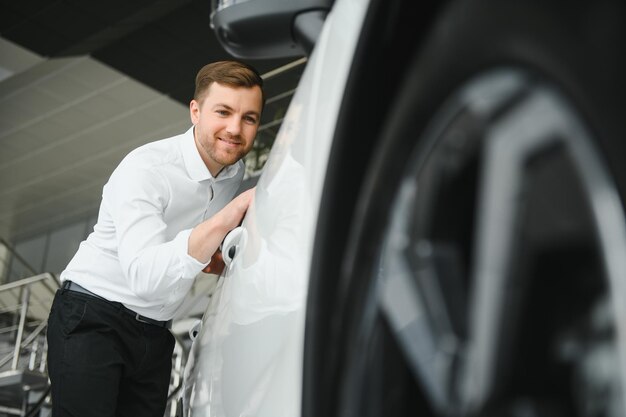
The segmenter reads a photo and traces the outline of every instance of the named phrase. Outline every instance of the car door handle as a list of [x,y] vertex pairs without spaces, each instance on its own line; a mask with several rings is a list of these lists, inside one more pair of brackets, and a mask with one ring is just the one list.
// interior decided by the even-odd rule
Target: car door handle
[[197,320],[191,327],[189,330],[189,335],[192,342],[196,339],[202,327],[202,320]]
[[222,255],[224,262],[227,267],[229,266],[237,255],[242,249],[243,245],[245,244],[246,230],[241,226],[234,229],[227,234],[222,244]]

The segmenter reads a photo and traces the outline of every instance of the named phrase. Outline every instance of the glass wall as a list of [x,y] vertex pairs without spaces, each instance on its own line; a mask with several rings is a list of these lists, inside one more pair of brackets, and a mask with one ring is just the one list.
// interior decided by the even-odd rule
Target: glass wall
[[76,251],[81,241],[92,231],[96,221],[95,216],[88,219],[53,230],[46,233],[15,242],[13,242],[13,249],[18,256],[12,255],[7,249],[3,251],[7,266],[4,270],[0,282],[10,282],[31,276],[38,273],[49,272],[57,276],[61,273]]

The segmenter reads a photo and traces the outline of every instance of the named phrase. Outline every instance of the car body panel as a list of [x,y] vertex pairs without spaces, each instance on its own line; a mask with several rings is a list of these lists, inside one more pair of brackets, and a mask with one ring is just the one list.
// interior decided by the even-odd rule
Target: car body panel
[[302,362],[304,331],[304,314],[315,225],[335,124],[366,7],[367,1],[350,0],[337,3],[327,18],[322,32],[291,103],[257,187],[255,198],[245,218],[236,243],[236,254],[220,279],[204,316],[201,328],[193,343],[187,363],[181,397],[185,416],[237,416],[250,415],[278,417],[299,415],[302,384]]

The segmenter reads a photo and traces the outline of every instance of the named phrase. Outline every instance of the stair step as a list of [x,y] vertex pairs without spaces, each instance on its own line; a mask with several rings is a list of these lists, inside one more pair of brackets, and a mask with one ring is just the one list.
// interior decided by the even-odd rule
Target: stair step
[[42,391],[47,387],[48,381],[47,375],[35,371],[25,370],[12,370],[8,371],[0,372],[0,405],[7,407],[12,407],[17,408],[21,407],[25,397],[25,388],[31,391]]

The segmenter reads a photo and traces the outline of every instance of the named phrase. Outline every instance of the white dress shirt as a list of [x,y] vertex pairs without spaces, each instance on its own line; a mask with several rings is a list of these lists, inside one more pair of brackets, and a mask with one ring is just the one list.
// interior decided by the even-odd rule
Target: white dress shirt
[[61,275],[61,281],[69,280],[110,301],[120,302],[137,313],[158,320],[168,320],[173,318],[198,273],[206,266],[188,254],[188,239],[193,228],[219,211],[232,199],[242,182],[244,170],[242,161],[224,168],[216,178],[212,177],[196,148],[192,127],[186,133],[139,147],[126,156],[112,174],[104,188],[98,219],[93,231],[81,244],[77,252]]

